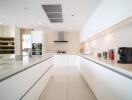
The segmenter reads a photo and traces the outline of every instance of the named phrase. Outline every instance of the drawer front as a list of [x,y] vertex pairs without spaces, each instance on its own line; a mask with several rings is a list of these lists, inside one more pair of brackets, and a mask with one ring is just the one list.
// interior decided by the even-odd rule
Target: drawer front
[[44,76],[43,74],[43,76],[35,85],[22,99],[23,100],[38,100],[40,95],[41,95],[42,92],[45,88],[47,84],[51,77],[52,73],[52,69],[53,71],[52,67],[47,73],[46,72]]
[[5,80],[0,83],[0,99],[3,100],[19,100],[31,87],[46,71],[52,64],[52,58],[51,58],[47,60],[32,67],[11,77]]

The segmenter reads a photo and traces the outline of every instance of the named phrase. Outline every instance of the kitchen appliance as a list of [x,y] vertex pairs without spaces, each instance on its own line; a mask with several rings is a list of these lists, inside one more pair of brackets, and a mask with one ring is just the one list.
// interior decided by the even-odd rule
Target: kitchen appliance
[[42,43],[32,43],[32,55],[42,55]]
[[101,53],[97,53],[97,57],[100,58],[101,58]]
[[107,52],[105,50],[103,53],[103,58],[106,59],[107,59]]
[[118,50],[119,58],[118,63],[123,63],[127,64],[128,63],[132,63],[132,47],[120,47]]
[[57,40],[53,42],[60,43],[64,42],[65,43],[69,41],[65,40],[65,38],[64,33],[65,35],[64,31],[60,31],[56,34],[58,34],[58,40]]
[[111,61],[115,60],[115,50],[113,49],[109,49],[108,52],[108,56],[109,60],[113,60]]
[[66,51],[57,50],[56,52],[59,53],[66,53]]

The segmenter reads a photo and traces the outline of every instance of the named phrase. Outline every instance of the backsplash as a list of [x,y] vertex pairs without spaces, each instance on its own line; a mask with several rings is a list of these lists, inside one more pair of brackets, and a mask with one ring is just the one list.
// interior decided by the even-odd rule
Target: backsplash
[[126,21],[114,26],[115,27],[109,28],[111,29],[106,30],[102,33],[98,33],[100,34],[104,34],[102,36],[96,37],[95,38],[84,43],[84,49],[85,53],[90,53],[94,55],[97,55],[98,52],[102,53],[104,51],[108,51],[110,49],[114,49],[115,51],[115,59],[116,61],[119,57],[117,52],[119,47],[132,47],[132,19],[130,19]]
[[46,38],[45,36],[46,41],[46,45],[45,52],[48,53],[55,53],[59,51],[63,51],[68,53],[75,52],[79,52],[79,50],[81,47],[81,45],[79,41],[79,33],[75,32],[66,32],[65,35],[65,40],[69,41],[67,42],[59,42],[57,43],[53,41],[58,40],[58,33],[56,32],[46,32]]

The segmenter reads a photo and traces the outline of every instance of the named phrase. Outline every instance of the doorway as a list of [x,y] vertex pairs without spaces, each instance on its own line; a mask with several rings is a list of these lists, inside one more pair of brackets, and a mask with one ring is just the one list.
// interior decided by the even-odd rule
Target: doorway
[[29,52],[31,48],[31,34],[23,34],[22,37],[22,55],[24,55],[28,56],[29,54]]

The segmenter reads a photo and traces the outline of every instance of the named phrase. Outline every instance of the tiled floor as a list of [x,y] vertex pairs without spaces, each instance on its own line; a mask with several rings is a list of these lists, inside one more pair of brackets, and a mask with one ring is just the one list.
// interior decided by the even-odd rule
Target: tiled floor
[[42,91],[44,92],[42,93],[39,100],[96,100],[96,98],[89,88],[87,84],[86,84],[84,80],[76,68],[57,68],[54,73],[53,76],[49,82],[47,86],[46,91]]

